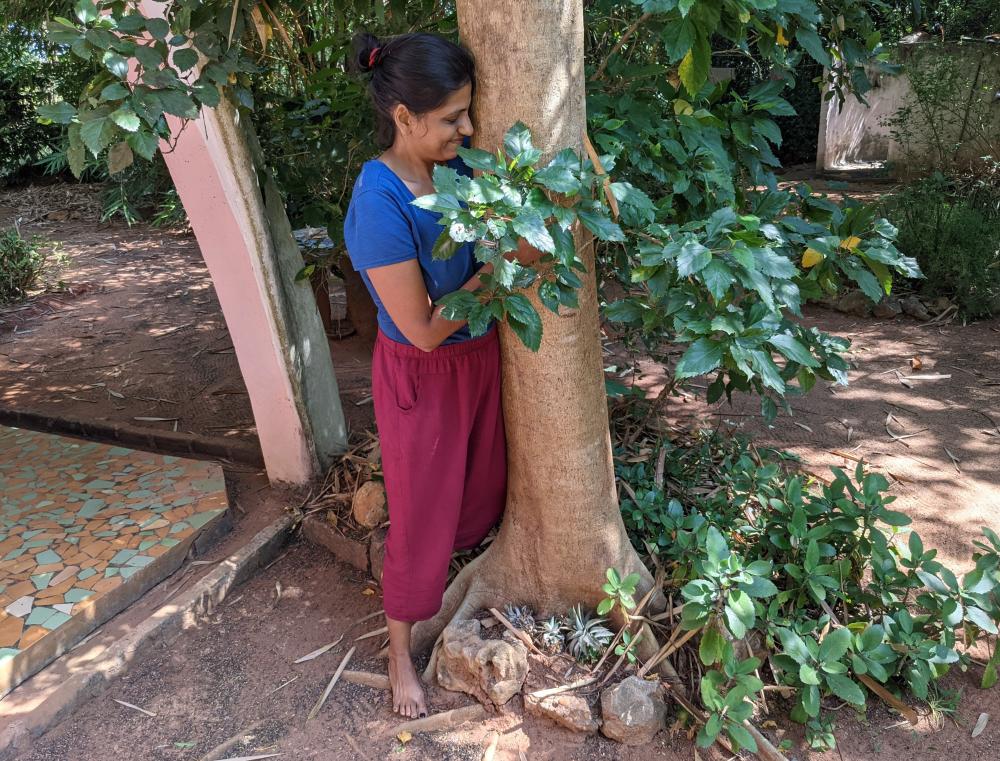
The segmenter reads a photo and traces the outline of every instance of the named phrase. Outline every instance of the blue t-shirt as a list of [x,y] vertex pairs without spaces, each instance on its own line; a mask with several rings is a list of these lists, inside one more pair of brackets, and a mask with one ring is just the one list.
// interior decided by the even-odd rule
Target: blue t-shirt
[[[364,164],[356,181],[345,221],[344,233],[347,249],[354,269],[359,272],[377,307],[378,326],[388,338],[404,344],[410,343],[393,322],[372,285],[366,269],[418,259],[429,297],[435,302],[443,296],[461,288],[479,268],[474,256],[474,243],[465,243],[448,260],[433,260],[432,248],[445,228],[437,223],[441,215],[412,205],[415,196],[400,178],[381,160],[371,160]],[[472,337],[466,325],[444,339],[443,345],[464,341]],[[459,157],[448,162],[449,166],[468,177],[472,173]]]

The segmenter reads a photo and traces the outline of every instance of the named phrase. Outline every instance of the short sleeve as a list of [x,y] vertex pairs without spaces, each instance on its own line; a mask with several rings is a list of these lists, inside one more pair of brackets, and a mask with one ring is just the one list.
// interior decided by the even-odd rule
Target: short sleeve
[[418,246],[409,220],[398,199],[380,186],[358,192],[352,199],[345,222],[344,233],[347,250],[355,270],[360,271],[418,258]]

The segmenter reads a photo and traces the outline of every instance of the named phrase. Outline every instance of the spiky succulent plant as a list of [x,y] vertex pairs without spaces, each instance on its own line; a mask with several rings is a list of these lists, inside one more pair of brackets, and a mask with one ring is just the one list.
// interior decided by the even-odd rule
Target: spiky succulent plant
[[534,630],[535,622],[532,609],[528,605],[520,606],[516,606],[512,604],[508,604],[505,608],[504,615],[513,626],[530,634]]
[[557,654],[563,651],[565,644],[564,621],[558,617],[552,615],[552,617],[539,623],[536,627],[535,633],[541,645],[541,649],[550,654]]
[[613,633],[603,625],[606,619],[595,617],[583,612],[582,607],[578,604],[571,609],[567,617],[567,650],[577,661],[585,663],[598,659],[613,637]]

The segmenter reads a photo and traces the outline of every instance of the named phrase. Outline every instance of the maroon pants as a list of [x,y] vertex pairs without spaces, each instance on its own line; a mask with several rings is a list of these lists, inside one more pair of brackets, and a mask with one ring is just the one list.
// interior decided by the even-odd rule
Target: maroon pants
[[417,621],[430,618],[440,609],[452,551],[477,546],[500,518],[506,495],[506,445],[501,407],[499,347],[496,328],[484,336],[426,351],[388,339],[380,331],[375,345],[372,369],[374,405],[379,434],[390,522],[385,551],[382,581],[385,614],[394,620]]

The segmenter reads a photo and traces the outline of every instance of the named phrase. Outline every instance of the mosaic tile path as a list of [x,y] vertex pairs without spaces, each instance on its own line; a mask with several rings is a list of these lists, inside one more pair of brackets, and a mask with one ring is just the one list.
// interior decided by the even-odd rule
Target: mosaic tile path
[[0,696],[116,613],[177,567],[197,533],[223,517],[228,505],[223,474],[218,464],[155,454],[30,431],[0,426]]

